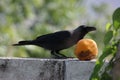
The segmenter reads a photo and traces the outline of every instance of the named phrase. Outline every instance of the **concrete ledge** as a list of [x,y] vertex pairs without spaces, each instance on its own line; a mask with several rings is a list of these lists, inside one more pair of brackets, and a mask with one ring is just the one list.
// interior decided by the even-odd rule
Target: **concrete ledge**
[[89,78],[93,70],[95,63],[95,61],[80,61],[76,59],[47,59],[25,58],[0,58],[0,80],[89,80]]

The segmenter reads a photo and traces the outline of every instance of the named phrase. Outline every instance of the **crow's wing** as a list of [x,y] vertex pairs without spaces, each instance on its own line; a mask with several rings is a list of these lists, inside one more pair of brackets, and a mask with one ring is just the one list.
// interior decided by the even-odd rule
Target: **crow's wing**
[[68,31],[61,31],[53,33],[40,36],[36,38],[35,42],[44,44],[45,43],[49,43],[47,44],[52,43],[61,43],[65,41],[66,40],[71,37],[71,33]]

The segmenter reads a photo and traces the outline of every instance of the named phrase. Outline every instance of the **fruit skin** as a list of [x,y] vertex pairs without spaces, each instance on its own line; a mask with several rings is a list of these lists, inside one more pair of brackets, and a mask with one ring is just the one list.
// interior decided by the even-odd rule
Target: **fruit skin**
[[98,54],[98,50],[97,45],[95,41],[91,39],[83,39],[79,40],[75,48],[75,52],[74,52],[76,56],[79,60],[90,60],[95,58]]

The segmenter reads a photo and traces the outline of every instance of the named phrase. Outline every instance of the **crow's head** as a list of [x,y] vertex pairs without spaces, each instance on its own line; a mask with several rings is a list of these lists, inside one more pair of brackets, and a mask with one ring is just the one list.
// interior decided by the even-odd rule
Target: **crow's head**
[[83,32],[87,32],[85,33],[96,30],[96,28],[91,26],[82,25],[78,27],[79,30]]

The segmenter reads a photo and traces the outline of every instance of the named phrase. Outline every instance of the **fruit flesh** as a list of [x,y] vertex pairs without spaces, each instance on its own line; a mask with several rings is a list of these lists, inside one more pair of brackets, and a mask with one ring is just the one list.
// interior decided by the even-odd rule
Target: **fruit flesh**
[[89,60],[93,59],[97,56],[98,52],[98,50],[97,45],[95,41],[91,39],[83,39],[79,41],[78,42],[75,49],[75,53],[76,57],[80,60]]

